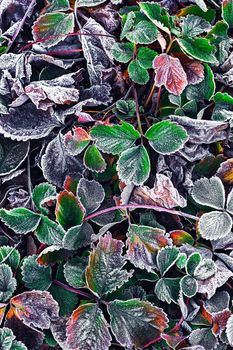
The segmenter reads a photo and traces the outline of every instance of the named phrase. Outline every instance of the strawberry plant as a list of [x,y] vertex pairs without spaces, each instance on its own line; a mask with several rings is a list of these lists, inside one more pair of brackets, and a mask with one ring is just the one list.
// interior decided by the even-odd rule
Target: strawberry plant
[[233,310],[232,306],[233,272],[233,143],[232,139],[233,111],[233,0],[159,0],[155,1],[113,0],[3,0],[0,4],[0,278],[0,349],[5,350],[63,349],[68,350],[156,350],[227,350],[233,348]]

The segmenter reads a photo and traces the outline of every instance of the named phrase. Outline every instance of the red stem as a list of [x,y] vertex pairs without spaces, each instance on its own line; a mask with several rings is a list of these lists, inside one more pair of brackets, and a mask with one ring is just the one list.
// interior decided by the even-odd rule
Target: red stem
[[54,38],[65,36],[65,37],[81,35],[82,36],[90,36],[105,37],[109,37],[113,39],[115,39],[114,36],[106,34],[94,33],[88,34],[90,33],[83,33],[79,31],[78,32],[63,34],[61,34],[49,36],[45,38],[40,39],[33,42],[29,43],[21,48],[19,51],[21,52],[35,44],[39,43],[44,42],[51,39],[56,39]]
[[37,255],[38,254],[45,249],[43,248],[46,248],[46,244],[42,243],[39,247],[37,251]]
[[83,291],[81,291],[72,287],[69,286],[57,280],[53,280],[53,283],[69,291],[78,295],[83,296],[89,299],[90,299],[94,300],[92,299],[98,300],[98,298],[90,294]]
[[8,47],[7,51],[9,51],[9,50],[13,44],[15,40],[20,32],[24,24],[26,19],[27,19],[28,15],[32,9],[35,5],[36,4],[36,0],[32,0],[25,13],[22,19],[13,35],[11,40],[10,41],[8,45]]
[[84,50],[82,49],[75,49],[71,50],[67,50],[53,51],[45,52],[47,56],[48,55],[56,55],[63,54],[72,53],[81,52]]
[[[182,316],[178,323],[170,330],[165,334],[169,334],[175,332],[180,329],[180,327],[182,323],[184,320],[183,316]],[[162,340],[162,337],[160,336],[158,337],[146,344],[143,348],[143,349],[153,344]]]
[[114,211],[118,209],[122,210],[123,209],[137,209],[141,208],[146,209],[151,209],[160,212],[165,212],[170,214],[182,216],[187,218],[195,220],[199,220],[199,218],[190,214],[184,213],[183,212],[170,209],[157,206],[150,205],[132,204],[127,204],[125,205],[119,205],[101,210],[89,215],[84,218],[84,221],[86,221],[95,217],[106,213],[110,211]]

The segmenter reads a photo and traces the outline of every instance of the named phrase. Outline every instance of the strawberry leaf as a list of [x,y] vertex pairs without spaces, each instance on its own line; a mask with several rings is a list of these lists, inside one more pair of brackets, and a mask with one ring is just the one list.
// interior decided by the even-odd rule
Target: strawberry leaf
[[164,85],[169,92],[175,95],[180,95],[188,84],[187,80],[187,76],[183,68],[179,59],[165,54],[161,54],[155,58],[153,62],[153,67],[156,73],[155,80],[155,85],[160,87],[160,86]]
[[168,247],[163,248],[158,252],[157,257],[157,265],[162,276],[175,264],[179,256],[179,250],[175,247],[170,247],[166,246]]
[[158,54],[157,52],[149,48],[145,47],[140,47],[137,52],[137,57],[139,61],[141,66],[146,69],[149,69],[153,67],[153,65],[152,63],[154,59]]
[[187,275],[181,278],[180,284],[182,292],[186,297],[191,298],[197,293],[198,287],[196,280],[191,276]]
[[39,224],[37,228],[36,229],[35,233],[38,239],[41,243],[44,243],[50,245],[61,245],[65,233],[64,229],[60,225],[53,221],[48,218],[47,216],[41,215],[41,219]]
[[15,290],[17,285],[16,279],[13,276],[12,270],[11,269],[7,264],[3,263],[1,263],[0,268],[0,302],[4,302],[8,301],[10,297],[11,297]]
[[145,136],[149,141],[149,143],[154,150],[159,153],[164,154],[170,154],[175,152],[182,148],[188,139],[188,135],[185,129],[175,123],[168,120],[166,120],[157,123],[150,127],[146,132]]
[[21,294],[16,295],[15,297],[11,298],[10,304],[11,308],[18,319],[19,318],[26,325],[30,327],[37,327],[41,329],[50,329],[51,321],[57,318],[59,310],[57,302],[53,299],[49,292],[45,291],[29,291]]
[[132,31],[127,32],[126,37],[129,41],[135,44],[150,44],[154,42],[157,38],[158,31],[157,30],[156,26],[151,22],[147,20],[143,20],[139,22],[134,26],[133,25]]
[[132,59],[134,50],[134,44],[132,43],[115,43],[113,47],[112,48],[112,54],[115,60],[122,63],[127,63]]
[[71,250],[75,250],[88,245],[91,243],[91,238],[94,233],[92,226],[89,223],[85,222],[84,223],[73,227],[68,230],[65,235],[63,239],[63,247],[66,249]]
[[232,224],[232,219],[230,215],[228,213],[224,212],[212,211],[213,212],[203,214],[199,220],[198,225],[198,229],[200,234],[204,239],[211,240],[216,240],[220,238],[222,238],[226,236],[231,232]]
[[146,84],[149,80],[149,74],[147,70],[141,65],[139,60],[137,59],[133,59],[135,60],[131,61],[128,67],[129,76],[134,82],[139,84],[142,85]]
[[130,148],[122,153],[117,163],[117,167],[119,178],[127,184],[132,183],[136,185],[141,185],[148,179],[150,172],[150,161],[148,153],[146,149],[143,145]]
[[62,227],[66,230],[74,226],[81,224],[85,214],[85,210],[83,206],[77,197],[76,198],[72,192],[63,191],[59,193],[57,200],[56,212],[56,216],[57,220]]
[[168,243],[168,239],[165,236],[165,231],[160,229],[146,226],[132,225],[134,224],[130,225],[127,235],[128,237],[126,244],[128,249],[127,252],[127,256],[131,263],[138,268],[145,269],[150,272],[156,267],[155,258],[155,254],[161,247],[165,247]]
[[85,209],[87,215],[95,211],[99,208],[105,197],[105,193],[103,188],[101,184],[94,180],[90,181],[84,178],[80,179],[80,180],[78,184],[77,191],[77,195]]
[[[72,32],[74,28],[74,17],[73,13],[66,13],[55,12],[51,13],[47,13],[40,16],[34,24],[32,29],[34,41],[38,41],[42,40],[41,45],[44,47],[48,47],[53,46],[57,44],[61,41],[65,39],[65,34],[68,34]],[[54,38],[48,38],[52,36]],[[44,41],[43,39],[48,39]]]
[[193,15],[189,15],[185,17],[182,24],[182,29],[183,35],[191,38],[203,33],[203,32],[207,32],[211,27],[210,23],[206,20],[198,16]]
[[24,260],[22,266],[21,265],[22,274],[22,278],[24,282],[26,287],[30,289],[45,290],[46,290],[51,286],[52,282],[51,268],[49,267],[42,266],[37,263],[37,256],[35,255],[31,255]]
[[214,50],[214,46],[210,44],[209,40],[205,38],[187,38],[187,37],[184,39],[179,39],[177,40],[181,48],[184,52],[192,57],[197,59],[203,62],[215,64],[219,63],[218,62],[214,54],[215,48]]
[[[146,301],[141,301],[137,299],[132,299],[127,301],[121,301],[117,300],[110,302],[107,308],[110,315],[110,325],[114,335],[119,343],[126,348],[131,348],[134,346],[138,349],[143,349],[146,344],[155,339],[167,328],[168,324],[167,325],[168,319],[162,309],[157,307]],[[123,328],[126,332],[121,332]]]
[[33,190],[32,197],[32,199],[36,207],[41,213],[46,214],[49,212],[47,208],[43,207],[43,203],[44,204],[55,197],[57,193],[56,192],[56,188],[50,184],[48,183],[40,183],[40,184],[36,186]]
[[0,348],[3,350],[11,350],[12,348],[13,341],[15,338],[15,337],[11,329],[4,327],[0,329]]
[[110,153],[115,155],[120,153],[134,145],[135,141],[140,138],[140,134],[131,124],[124,122],[120,125],[98,125],[92,128],[90,133],[93,140],[95,140],[96,146],[102,151],[106,153]]
[[41,219],[40,215],[37,214],[25,208],[17,208],[10,210],[6,210],[2,208],[1,210],[0,208],[0,217],[4,224],[14,231],[19,234],[25,234],[34,231],[37,227],[38,226]]
[[88,146],[88,147],[85,152],[83,160],[85,167],[90,170],[94,172],[101,173],[105,171],[106,167],[106,163],[102,155],[98,149],[93,143],[92,145]]
[[111,344],[111,336],[109,331],[107,322],[104,317],[103,313],[97,304],[88,303],[78,307],[72,314],[72,315],[68,322],[67,333],[67,341],[69,348],[76,349],[108,350]]
[[162,277],[156,284],[155,289],[155,293],[158,299],[169,304],[171,304],[171,302],[177,303],[178,305],[178,301],[180,294],[180,282],[181,278],[180,277],[176,278],[166,278]]
[[226,21],[230,28],[232,28],[233,26],[233,1],[231,0],[226,0],[222,1],[222,16],[225,21]]
[[123,244],[122,242],[112,238],[110,233],[102,237],[101,236],[97,247],[90,253],[89,262],[86,271],[86,280],[88,288],[91,289],[93,293],[100,297],[105,294],[109,293],[122,286],[132,275],[132,271],[128,272],[122,269],[126,263],[125,259],[122,255]]
[[83,128],[79,127],[74,127],[72,130],[65,134],[64,139],[64,143],[67,150],[71,155],[75,156],[81,153],[86,147],[89,143],[90,141],[90,137],[89,135]]

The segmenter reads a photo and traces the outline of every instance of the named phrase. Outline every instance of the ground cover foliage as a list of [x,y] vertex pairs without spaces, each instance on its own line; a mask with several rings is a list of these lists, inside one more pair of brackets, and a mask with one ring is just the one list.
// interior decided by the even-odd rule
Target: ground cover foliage
[[5,350],[47,349],[84,350],[132,349],[225,350],[233,348],[233,237],[232,228],[233,206],[233,147],[231,129],[233,122],[233,0],[164,0],[153,2],[114,0],[1,0],[0,5],[0,304],[0,349]]

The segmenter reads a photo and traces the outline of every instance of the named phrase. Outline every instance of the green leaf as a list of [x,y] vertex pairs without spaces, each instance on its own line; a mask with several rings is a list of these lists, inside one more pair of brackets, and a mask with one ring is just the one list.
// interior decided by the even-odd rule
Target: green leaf
[[14,141],[8,138],[6,138],[1,135],[0,138],[0,149],[1,147],[0,156],[0,176],[4,176],[5,175],[10,174],[14,171],[20,166],[27,156],[28,155],[29,147],[29,143],[27,142],[20,142]]
[[103,295],[111,292],[122,286],[132,275],[132,271],[128,272],[122,269],[126,263],[125,259],[122,255],[123,246],[123,242],[112,238],[111,234],[107,234],[103,237],[100,237],[99,242],[96,248],[92,250],[90,254],[89,261],[86,271],[86,280],[88,288],[95,294],[100,297]]
[[0,329],[0,349],[3,350],[10,350],[12,346],[13,341],[15,338],[15,337],[11,329],[4,327]]
[[127,235],[128,238],[126,242],[127,248],[127,256],[131,263],[138,268],[145,269],[150,272],[156,267],[155,260],[155,255],[156,251],[168,244],[168,240],[165,236],[165,231],[160,229],[147,226],[137,225],[131,224],[129,228]]
[[90,136],[86,130],[80,127],[74,127],[72,130],[65,134],[64,139],[64,143],[66,148],[71,155],[75,156],[81,153],[86,147],[90,142]]
[[57,285],[53,284],[48,290],[54,299],[58,303],[59,307],[59,312],[60,316],[69,316],[76,307],[78,303],[78,296],[72,292],[69,291]]
[[49,37],[54,37],[43,41],[40,44],[45,47],[53,46],[64,40],[66,38],[61,34],[68,34],[73,32],[74,26],[74,17],[73,13],[64,13],[54,12],[52,13],[44,14],[39,17],[34,24],[32,29],[33,37],[34,41],[39,41]]
[[153,67],[153,65],[152,63],[154,59],[158,54],[157,52],[149,48],[145,47],[140,47],[137,52],[137,57],[141,66],[146,69],[149,69]]
[[221,180],[216,176],[209,178],[202,178],[196,181],[195,182],[191,194],[194,200],[198,203],[202,205],[211,207],[217,209],[224,209],[225,203],[225,192],[224,187]]
[[142,145],[130,148],[122,153],[117,163],[117,169],[119,178],[127,184],[132,183],[136,185],[141,185],[148,179],[150,172],[150,160],[146,148]]
[[204,281],[210,278],[214,275],[215,275],[217,271],[217,267],[213,260],[211,259],[203,259],[198,265],[195,269],[194,272],[193,276],[198,280]]
[[86,168],[92,171],[99,173],[104,172],[106,168],[106,163],[103,157],[97,147],[94,144],[89,146],[88,147],[85,152],[83,161]]
[[3,246],[1,247],[0,248],[0,264],[3,262],[11,267],[11,268],[14,272],[17,268],[20,262],[20,254],[18,250],[13,247],[7,246]]
[[190,37],[194,37],[198,35],[208,31],[211,27],[210,23],[206,20],[198,16],[192,15],[187,15],[183,20],[182,27],[182,31],[184,36]]
[[10,350],[28,350],[28,348],[20,341],[13,340],[12,346],[11,346]]
[[139,60],[137,59],[133,59],[135,60],[131,61],[128,67],[128,70],[130,78],[136,83],[143,85],[147,83],[149,80],[149,74],[147,70],[141,65]]
[[135,44],[127,42],[129,43],[115,43],[113,47],[112,48],[112,54],[115,60],[122,63],[126,63],[130,61],[132,59],[134,50],[134,45]]
[[42,213],[46,215],[49,212],[48,209],[43,207],[43,203],[44,204],[51,199],[55,199],[53,198],[57,195],[55,186],[52,185],[48,183],[41,183],[38,185],[33,189],[32,196],[33,201],[37,209]]
[[204,80],[201,82],[195,85],[189,85],[186,89],[186,97],[190,100],[195,100],[199,102],[202,99],[210,100],[214,94],[216,85],[215,84],[213,71],[211,69],[207,64],[204,64]]
[[31,232],[33,232],[37,227],[40,221],[40,215],[37,214],[25,208],[17,208],[10,210],[0,209],[0,217],[4,224],[14,231],[19,234],[25,234]]
[[158,299],[169,304],[172,302],[177,303],[178,303],[179,296],[180,292],[180,282],[181,278],[161,278],[156,284],[155,289],[155,293]]
[[214,54],[214,46],[210,44],[209,40],[205,38],[187,38],[187,37],[183,39],[177,39],[178,42],[183,52],[203,62],[212,63],[214,64],[219,63],[218,62]]
[[77,257],[74,258],[70,260],[68,260],[64,266],[64,274],[65,278],[69,285],[75,288],[81,288],[85,286],[85,270],[87,266],[87,262],[88,262],[87,258],[77,256]]
[[196,279],[191,276],[187,275],[183,277],[182,278],[180,282],[182,292],[186,297],[191,298],[195,295],[196,295],[198,289],[198,285]]
[[195,5],[191,5],[185,7],[180,10],[179,16],[183,17],[189,15],[187,14],[192,14],[200,17],[205,19],[209,22],[212,23],[215,19],[216,15],[216,11],[214,9],[210,8],[205,11],[201,10],[201,8]]
[[102,151],[106,153],[116,154],[120,154],[120,153],[134,145],[135,141],[140,138],[140,134],[131,124],[124,122],[120,125],[98,125],[93,127],[90,132],[92,139],[94,139],[97,147]]
[[35,233],[38,239],[41,243],[44,243],[50,245],[61,245],[65,232],[62,226],[51,220],[47,217],[42,215],[41,220],[37,228]]
[[134,115],[136,111],[136,104],[134,100],[133,99],[121,100],[123,99],[116,101],[116,108],[112,110],[115,113],[117,117],[121,118],[125,118],[129,117],[134,116]]
[[0,265],[0,302],[5,302],[11,297],[15,290],[17,285],[16,279],[13,276],[11,268],[6,264],[4,263]]
[[68,11],[70,9],[69,0],[46,0],[46,13],[50,12],[61,11]]
[[126,37],[127,39],[133,43],[138,44],[150,44],[154,42],[157,39],[158,31],[155,25],[151,22],[147,20],[143,20],[138,23],[132,28],[132,31],[127,32]]
[[179,256],[179,250],[175,247],[169,247],[167,246],[159,251],[157,255],[157,265],[162,276],[174,265],[177,260]]
[[205,239],[210,240],[216,240],[220,238],[222,238],[226,236],[231,232],[232,224],[232,220],[229,214],[225,212],[211,211],[213,212],[203,214],[199,220],[198,224],[198,228],[201,236]]
[[186,263],[186,271],[189,275],[193,276],[194,272],[196,268],[199,264],[201,262],[202,258],[201,254],[197,252],[193,252],[189,257]]
[[71,192],[65,191],[61,191],[63,192],[60,192],[57,199],[56,214],[56,218],[60,225],[66,230],[74,226],[81,224],[85,214],[85,210],[79,199]]
[[119,343],[125,348],[131,349],[134,345],[136,349],[142,349],[148,343],[156,338],[167,328],[168,324],[167,325],[168,320],[166,315],[161,308],[159,308],[146,301],[141,301],[137,299],[130,299],[132,300],[122,301],[116,300],[109,303],[107,307],[110,318],[110,325],[114,335]]
[[67,341],[69,345],[72,349],[81,349],[104,350],[109,350],[111,343],[111,336],[109,331],[107,322],[104,317],[102,310],[98,306],[97,304],[92,303],[88,303],[78,307],[72,314],[72,315],[68,322],[67,333]]
[[232,28],[233,26],[233,0],[223,0],[222,3],[222,16],[225,21],[226,21],[230,28]]
[[84,247],[90,244],[91,242],[91,236],[95,234],[92,227],[89,223],[85,222],[84,223],[73,227],[68,230],[63,239],[63,246],[65,249],[72,250],[76,250],[82,247]]
[[161,13],[162,11],[161,5],[155,2],[140,2],[139,5],[141,10],[158,28],[162,30],[168,34],[170,34],[170,31],[163,22],[163,18]]
[[99,208],[105,197],[105,193],[103,188],[101,184],[94,180],[90,181],[84,178],[80,179],[80,180],[78,184],[77,191],[77,195],[81,201],[81,202],[85,209],[87,215],[95,211]]
[[151,126],[146,132],[145,136],[149,141],[149,143],[154,150],[159,153],[164,154],[170,154],[175,152],[183,147],[185,143],[188,139],[188,135],[185,129],[174,122],[168,121],[170,120],[166,120],[157,123]]
[[121,40],[125,38],[126,34],[130,31],[134,24],[134,21],[136,16],[134,12],[132,11],[130,12],[122,18],[126,19],[125,20],[124,23],[120,37]]
[[52,282],[52,272],[51,267],[47,267],[39,265],[37,262],[37,255],[33,255],[24,259],[23,263],[21,267],[22,273],[22,278],[24,282],[26,287],[30,289],[45,290],[46,290],[51,286]]
[[185,253],[179,253],[179,256],[176,262],[176,266],[180,269],[183,269],[185,267],[187,259],[187,257]]

